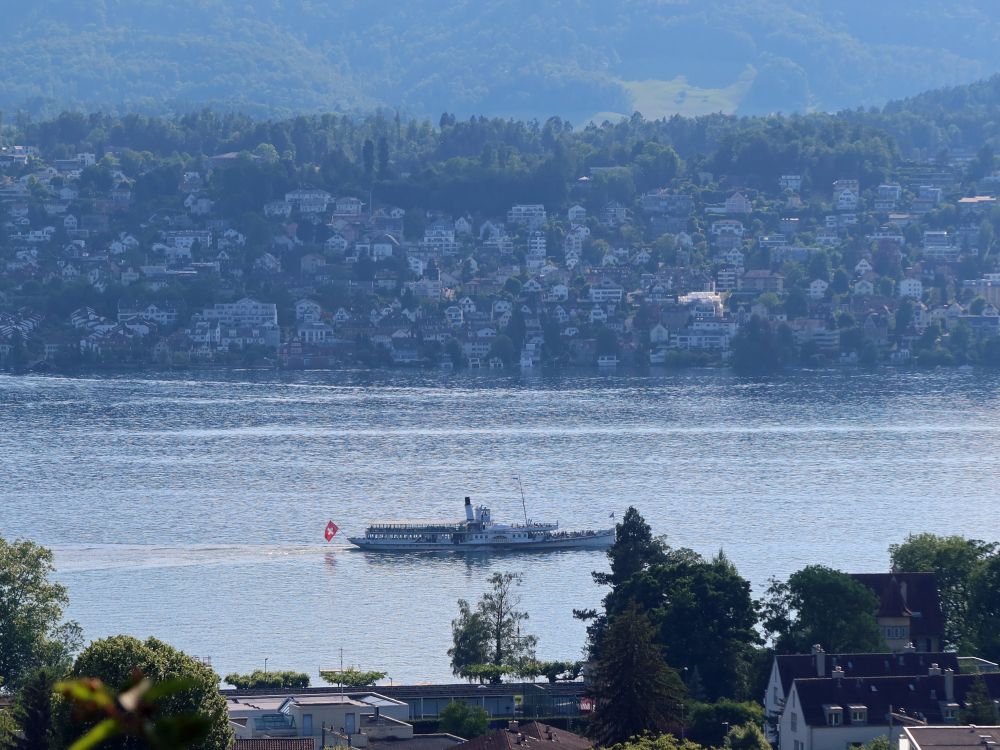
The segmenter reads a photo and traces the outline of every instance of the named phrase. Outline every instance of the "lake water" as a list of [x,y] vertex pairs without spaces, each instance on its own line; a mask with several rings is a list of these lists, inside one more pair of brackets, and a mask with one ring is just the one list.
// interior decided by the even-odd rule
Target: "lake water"
[[321,535],[329,518],[353,535],[373,519],[461,517],[464,494],[491,506],[498,520],[517,520],[523,511],[511,475],[522,476],[530,515],[572,527],[600,527],[633,503],[670,543],[711,555],[721,547],[760,593],[768,580],[816,561],[856,572],[886,570],[888,545],[920,530],[1000,538],[1000,376],[979,372],[802,372],[765,380],[742,380],[721,372],[689,371],[668,375],[361,373],[208,373],[94,378],[0,377],[0,536],[32,539],[55,549],[59,579],[69,586],[72,615],[90,639],[115,633],[155,635],[193,654],[210,657],[219,673],[262,667],[308,671],[344,663],[388,671],[395,681],[450,680],[447,653],[457,598],[476,599],[493,571],[523,572],[523,603],[542,658],[578,658],[585,628],[570,615],[574,607],[594,606],[602,597],[589,572],[606,567],[603,553],[566,551],[513,556],[381,555],[350,550],[341,536],[328,546]]

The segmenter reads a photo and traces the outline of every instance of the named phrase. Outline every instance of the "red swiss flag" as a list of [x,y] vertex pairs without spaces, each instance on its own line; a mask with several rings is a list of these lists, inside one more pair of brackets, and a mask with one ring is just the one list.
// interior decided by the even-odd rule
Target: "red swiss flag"
[[325,529],[324,535],[326,540],[330,542],[340,529],[331,519],[327,525]]

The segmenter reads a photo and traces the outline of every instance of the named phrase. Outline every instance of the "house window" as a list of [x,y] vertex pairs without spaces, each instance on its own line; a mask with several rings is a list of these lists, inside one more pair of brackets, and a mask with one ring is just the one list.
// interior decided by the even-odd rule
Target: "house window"
[[797,732],[797,715],[794,711],[790,715],[790,725],[793,732]]
[[896,625],[892,626],[883,626],[882,629],[883,637],[888,640],[902,640],[908,638],[909,632],[909,628],[904,625]]
[[841,726],[843,722],[843,708],[838,705],[831,705],[829,704],[824,706],[824,711],[827,725],[833,727]]
[[867,723],[867,708],[863,706],[852,706],[850,715],[851,717],[851,723],[857,725],[863,725]]

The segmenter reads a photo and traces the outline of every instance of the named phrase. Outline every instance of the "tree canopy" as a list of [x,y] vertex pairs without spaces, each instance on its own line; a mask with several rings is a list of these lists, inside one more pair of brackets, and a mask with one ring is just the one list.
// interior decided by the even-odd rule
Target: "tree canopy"
[[[194,750],[229,750],[233,737],[225,698],[218,692],[219,678],[210,667],[159,640],[152,638],[142,641],[130,636],[119,635],[95,641],[82,651],[73,665],[72,674],[79,677],[97,678],[110,687],[125,687],[133,682],[137,672],[156,683],[182,679],[188,683],[185,689],[164,699],[162,712],[166,716],[196,715],[207,720],[209,727],[207,736],[194,746]],[[61,736],[74,739],[80,732],[80,727],[70,722],[68,712],[64,712],[61,724]],[[126,737],[109,740],[105,747],[132,748],[135,741]]]
[[52,667],[58,671],[68,668],[73,651],[81,645],[80,629],[74,621],[64,621],[63,614],[68,598],[66,587],[49,580],[54,569],[52,551],[28,541],[9,542],[0,537],[0,684],[7,690],[16,690],[25,678],[39,668]]
[[[496,572],[488,578],[489,589],[482,595],[474,610],[466,600],[459,600],[459,617],[452,622],[453,646],[448,651],[454,675],[472,677],[489,674],[491,681],[498,682],[503,674],[516,668],[519,662],[534,659],[534,650],[537,640],[534,636],[521,632],[521,625],[527,621],[529,614],[519,609],[521,600],[516,590],[522,580],[520,573]],[[493,668],[485,671],[474,669],[486,665]]]
[[324,671],[319,674],[326,683],[355,688],[372,686],[377,682],[387,677],[388,673],[383,671],[362,670],[353,667],[340,670]]
[[927,571],[934,572],[937,581],[942,611],[945,618],[945,647],[964,649],[974,648],[974,633],[970,630],[975,624],[969,608],[973,584],[977,572],[996,549],[996,545],[959,536],[940,536],[929,533],[908,536],[903,543],[890,546],[890,555],[893,568],[900,571],[917,572]]
[[654,538],[648,525],[635,508],[629,508],[618,527],[616,541],[608,550],[611,571],[594,573],[595,582],[611,586],[603,601],[603,612],[576,612],[577,616],[593,620],[588,630],[592,653],[600,658],[605,646],[605,632],[620,614],[635,606],[645,613],[654,628],[654,640],[662,649],[665,659],[674,667],[686,673],[689,687],[697,684],[702,696],[715,700],[721,697],[748,698],[751,664],[759,638],[755,629],[757,618],[749,584],[722,553],[708,561],[691,550],[670,548],[663,540]]
[[643,733],[627,740],[610,746],[607,750],[703,750],[704,746],[690,740],[682,740],[672,734],[667,733],[656,735],[648,733]]
[[876,621],[878,601],[872,592],[845,573],[819,565],[810,565],[792,574],[785,583],[773,579],[763,602],[762,625],[771,638],[777,653],[808,653],[812,645],[818,644],[831,653],[879,652],[886,649]]
[[283,688],[301,688],[308,687],[310,682],[309,674],[291,671],[270,671],[256,670],[248,674],[231,673],[225,676],[224,681],[240,689]]

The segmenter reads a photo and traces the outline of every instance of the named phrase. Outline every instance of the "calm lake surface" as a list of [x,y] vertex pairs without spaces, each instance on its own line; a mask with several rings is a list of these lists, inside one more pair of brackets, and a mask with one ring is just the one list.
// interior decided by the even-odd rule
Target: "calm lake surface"
[[602,552],[533,553],[515,556],[383,555],[349,550],[341,536],[328,546],[321,535],[328,518],[353,535],[374,519],[461,517],[464,494],[491,506],[498,521],[524,518],[512,474],[523,479],[530,516],[572,527],[601,527],[633,503],[671,544],[710,554],[723,549],[760,593],[770,576],[782,577],[812,561],[860,572],[887,569],[889,545],[918,530],[1000,539],[1000,377],[986,372],[803,372],[766,380],[743,380],[720,372],[694,371],[666,375],[362,373],[202,373],[86,378],[0,377],[0,536],[26,537],[55,549],[59,579],[69,586],[72,616],[90,639],[116,633],[155,635],[195,655],[208,656],[219,673],[263,667],[309,671],[337,665],[342,647],[346,664],[388,671],[396,682],[450,679],[446,653],[458,597],[476,599],[493,571],[516,570],[524,573],[523,602],[543,658],[579,658],[585,628],[570,615],[574,607],[594,606],[602,597],[589,572],[606,567]]

